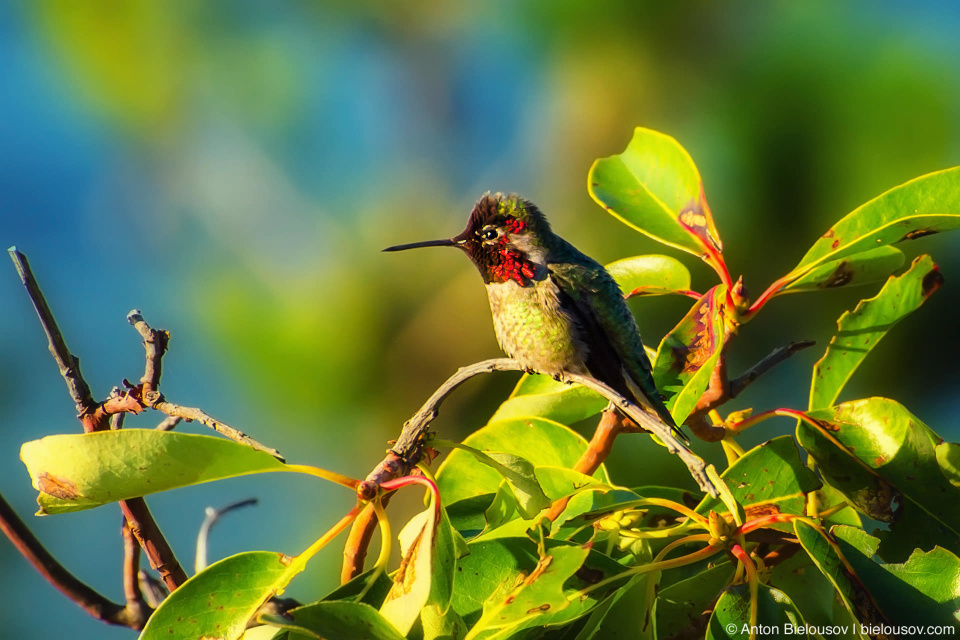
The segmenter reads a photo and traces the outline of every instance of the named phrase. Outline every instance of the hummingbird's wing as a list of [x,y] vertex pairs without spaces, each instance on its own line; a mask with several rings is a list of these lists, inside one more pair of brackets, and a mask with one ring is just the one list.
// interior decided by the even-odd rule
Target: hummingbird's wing
[[644,349],[635,319],[624,299],[618,285],[604,268],[585,256],[590,265],[567,262],[549,263],[550,277],[559,290],[558,297],[562,308],[578,320],[583,334],[579,337],[589,348],[586,366],[592,376],[604,382],[628,398],[635,398],[653,409],[663,422],[683,436],[662,400],[654,382],[651,365]]

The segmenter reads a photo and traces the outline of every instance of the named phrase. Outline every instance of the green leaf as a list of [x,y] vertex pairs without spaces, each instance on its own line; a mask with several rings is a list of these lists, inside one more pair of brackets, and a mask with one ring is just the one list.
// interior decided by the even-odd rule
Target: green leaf
[[699,256],[704,253],[707,245],[721,252],[722,246],[703,192],[700,176],[691,157],[676,140],[664,134],[644,128],[637,128],[631,141],[623,153],[595,161],[588,174],[588,191],[595,201],[627,225],[661,242]]
[[[514,499],[508,503],[496,498],[491,508],[501,511],[510,503],[515,504],[518,511],[524,519],[531,519],[542,510],[550,506],[551,501],[544,493],[537,480],[532,463],[522,457],[512,454],[496,452],[486,452],[464,445],[456,445],[458,451],[465,451],[471,454],[479,462],[491,468],[503,477],[512,491]],[[502,495],[503,483],[498,487],[497,496]]]
[[881,246],[849,257],[831,261],[820,265],[781,289],[783,293],[801,292],[862,285],[882,280],[901,267],[905,258],[900,250],[891,246]]
[[[801,545],[823,576],[827,578],[839,597],[845,613],[844,618],[834,619],[833,624],[857,624],[882,620],[882,615],[876,607],[873,600],[861,582],[847,570],[835,541],[825,536],[822,532],[805,521],[794,520],[794,530]],[[854,637],[863,637],[861,633]]]
[[877,247],[896,243],[960,227],[960,166],[921,176],[888,191],[859,207],[831,227],[811,248],[787,277],[791,279],[801,276],[819,265],[867,251]]
[[400,567],[394,577],[394,583],[379,612],[403,634],[407,634],[417,619],[422,608],[427,604],[436,605],[442,613],[448,610],[453,596],[458,556],[465,545],[451,525],[442,506],[438,504],[436,509],[432,506],[411,519],[401,532],[399,538],[403,559]]
[[167,597],[149,618],[140,636],[140,640],[178,639],[191,640],[202,637],[233,639],[240,637],[248,621],[266,600],[283,589],[294,575],[302,571],[305,561],[273,552],[255,551],[234,555],[211,565],[185,582]]
[[468,629],[460,616],[455,611],[450,610],[442,614],[436,605],[427,605],[421,612],[421,618],[423,629],[423,640],[460,640],[466,636]]
[[[820,570],[808,554],[802,548],[796,554],[773,567],[767,584],[789,595],[803,616],[807,624],[817,626],[833,626],[838,633],[831,634],[831,638],[837,637],[849,640],[861,640],[858,623],[837,593],[833,584]],[[783,551],[788,551],[790,547],[786,547]]]
[[[321,599],[324,601],[350,600],[355,602],[355,597],[366,589],[362,602],[378,607],[383,601],[393,585],[393,582],[385,572],[374,569],[370,569],[341,585]],[[368,589],[367,584],[372,578],[374,582]]]
[[603,640],[609,638],[629,638],[633,640],[652,640],[658,637],[660,619],[659,610],[656,616],[656,625],[653,620],[654,615],[653,600],[656,593],[655,588],[660,572],[649,572],[633,577],[627,584],[618,589],[598,606],[593,611],[588,621],[577,636],[575,640]]
[[577,546],[558,546],[551,549],[541,556],[535,568],[516,585],[505,594],[496,595],[484,603],[483,612],[473,630],[499,629],[514,627],[526,621],[565,609],[570,603],[563,589],[564,584],[583,564],[589,553],[589,548]]
[[874,496],[875,502],[889,506],[891,497],[898,496],[902,503],[889,532],[884,536],[879,555],[889,560],[903,559],[913,546],[910,537],[904,535],[911,519],[904,515],[915,508],[916,516],[922,513],[942,529],[933,542],[955,551],[960,547],[960,510],[943,508],[945,504],[960,504],[960,488],[953,486],[942,473],[936,457],[936,448],[942,439],[900,404],[886,398],[871,398],[810,412],[809,416],[822,424],[832,436],[833,442],[804,421],[799,424],[797,434],[802,446],[814,456],[824,477],[851,499],[859,508],[863,508],[863,494],[874,490],[875,485],[862,485],[865,473],[853,474],[850,469],[861,469],[890,486],[891,491]]
[[[537,547],[529,537],[504,537],[469,543],[469,554],[459,560],[456,587],[451,608],[470,626],[475,625],[481,615],[485,602],[507,597],[509,591],[515,587],[522,578],[531,575],[538,565],[539,556]],[[564,584],[564,592],[568,596],[590,585],[623,572],[625,568],[603,554],[591,550],[583,564],[583,569]],[[621,584],[614,583],[609,589],[598,589],[582,598],[576,597],[563,611],[543,612],[532,625],[558,624],[584,615]],[[580,545],[547,538],[545,542],[546,550],[551,554],[555,548],[581,549]]]
[[608,400],[595,392],[577,384],[567,384],[541,374],[524,374],[508,399],[503,402],[491,418],[490,422],[527,417],[538,417],[566,424],[570,424],[600,413],[608,405]]
[[681,425],[694,409],[698,400],[708,386],[710,376],[721,353],[725,331],[723,314],[726,301],[726,286],[718,285],[708,291],[691,309],[675,328],[664,338],[658,348],[653,367],[653,374],[658,390],[668,397],[665,403],[677,423]]
[[708,610],[723,588],[729,584],[734,574],[734,566],[728,562],[722,562],[660,590],[657,596],[656,610],[657,634],[661,637],[670,637],[678,634],[692,625],[696,625],[701,617],[702,612]]
[[943,442],[936,446],[936,457],[941,471],[951,484],[960,488],[960,444],[956,443],[951,443]]
[[[745,509],[747,513],[782,513],[805,514],[805,494],[818,488],[820,484],[814,474],[801,462],[798,449],[792,437],[788,435],[775,438],[749,450],[721,475],[734,497]],[[699,513],[706,515],[711,510],[721,512],[726,510],[721,499],[707,496],[695,510]]]
[[[865,535],[860,531],[849,527],[839,526],[830,530],[836,536],[838,546],[862,584],[866,585],[877,604],[893,625],[917,625],[923,627],[930,625],[947,625],[956,627],[960,614],[960,561],[957,556],[942,548],[935,548],[929,552],[915,550],[903,564],[881,564],[872,560],[869,553],[864,553],[851,538]],[[903,633],[904,638],[912,634]]]
[[626,297],[643,293],[653,294],[689,290],[691,286],[689,271],[681,262],[670,256],[651,254],[621,259],[606,265],[606,269],[615,280]]
[[[800,627],[806,627],[803,618],[792,601],[784,592],[759,583],[757,597],[757,607],[758,613],[756,625],[759,629],[756,637],[782,637],[786,635],[800,638],[809,637]],[[725,590],[717,602],[709,621],[706,636],[707,640],[716,639],[742,640],[750,636],[750,613],[751,609],[749,588],[747,584],[737,584]],[[781,635],[783,629],[788,626],[796,632]]]
[[586,475],[574,470],[561,467],[541,466],[535,468],[535,475],[545,494],[551,502],[586,491],[612,490],[611,486],[594,477]]
[[895,324],[920,306],[940,285],[943,279],[930,257],[925,255],[915,259],[908,271],[899,276],[890,277],[878,294],[873,298],[861,301],[852,312],[845,312],[838,320],[839,333],[831,339],[824,356],[814,366],[809,405],[810,409],[829,407],[836,399],[844,386],[866,356]]
[[84,434],[55,435],[25,443],[21,448],[21,457],[39,494],[40,515],[78,511],[117,501],[206,482],[248,474],[292,470],[271,455],[223,438],[156,430],[125,429]]
[[[466,438],[463,443],[481,451],[508,451],[527,460],[535,466],[560,466],[572,468],[587,447],[586,440],[568,427],[558,423],[538,418],[517,418],[508,420],[492,422]],[[495,494],[502,479],[502,475],[492,468],[476,460],[474,456],[466,451],[454,450],[446,458],[437,471],[437,483],[445,504],[485,494]],[[603,466],[593,476],[605,482],[609,481]]]
[[289,629],[297,638],[309,631],[309,638],[349,638],[353,640],[403,640],[403,636],[374,608],[367,604],[344,601],[331,601],[311,604],[291,610],[287,614],[293,617],[292,621],[280,616],[270,616],[269,621],[274,625]]

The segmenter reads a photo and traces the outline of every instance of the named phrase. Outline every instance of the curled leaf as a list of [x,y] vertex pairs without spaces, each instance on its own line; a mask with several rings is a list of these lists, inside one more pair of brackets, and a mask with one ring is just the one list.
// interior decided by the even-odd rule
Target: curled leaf
[[722,251],[722,245],[705,198],[699,173],[692,159],[685,149],[672,137],[649,129],[637,128],[630,143],[622,153],[595,161],[588,175],[588,190],[595,201],[627,225],[661,242],[699,256],[707,252],[707,247],[717,252]]
[[725,333],[724,309],[726,304],[726,286],[718,285],[711,289],[697,302],[680,322],[663,340],[659,346],[653,366],[653,374],[658,390],[667,397],[665,403],[677,423],[681,424],[690,415],[709,383],[710,376],[719,358],[723,345]]

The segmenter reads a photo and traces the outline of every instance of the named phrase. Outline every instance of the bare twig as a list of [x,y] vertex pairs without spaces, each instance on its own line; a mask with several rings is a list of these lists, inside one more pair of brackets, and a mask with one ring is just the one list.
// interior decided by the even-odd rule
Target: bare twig
[[141,591],[138,577],[139,571],[141,547],[132,532],[128,523],[124,517],[121,528],[124,545],[123,586],[127,609],[135,619],[145,622],[152,612],[151,608],[146,602]]
[[143,498],[135,498],[118,502],[132,532],[148,557],[151,565],[158,573],[171,592],[187,580],[187,576],[159,528]]
[[174,429],[183,419],[179,417],[175,416],[166,416],[155,428],[156,430],[161,431],[169,431]]
[[[358,516],[352,525],[343,552],[343,561],[341,573],[341,585],[345,583],[362,573],[367,552],[372,536],[378,525],[378,521],[373,504],[367,504]],[[386,508],[394,493],[386,493],[380,497],[381,505]]]
[[83,423],[85,431],[97,430],[89,427],[85,420],[96,410],[97,404],[93,399],[90,389],[80,372],[79,359],[72,355],[67,347],[51,311],[29,265],[28,258],[14,247],[9,247],[8,252],[34,306],[48,340],[48,347],[67,386],[70,395],[76,405],[78,416]]
[[736,398],[745,388],[751,384],[760,376],[801,350],[814,346],[816,342],[812,340],[792,342],[785,347],[779,347],[764,358],[739,377],[729,382],[729,394],[731,399]]
[[210,416],[198,408],[185,407],[162,400],[155,403],[153,408],[173,418],[179,418],[186,421],[196,421],[233,440],[269,454],[281,461],[285,461],[284,457],[275,449],[265,446],[242,432]]
[[255,498],[248,498],[227,505],[218,509],[211,507],[205,508],[205,517],[198,532],[195,562],[195,572],[198,573],[208,566],[207,556],[209,534],[214,524],[224,515],[232,511],[249,506],[257,505],[258,500]]
[[[497,371],[521,371],[525,368],[515,360],[508,358],[486,360],[460,369],[437,389],[414,416],[405,423],[400,436],[386,456],[358,487],[358,494],[362,500],[369,500],[374,497],[380,484],[409,470],[420,460],[426,439],[428,426],[439,413],[439,406],[450,393],[468,379],[476,375]],[[670,428],[618,393],[605,384],[590,377],[574,374],[565,374],[563,382],[580,384],[605,397],[618,409],[644,429],[653,433],[660,439],[671,453],[675,453],[687,466],[691,474],[705,492],[715,495],[716,489],[707,477],[705,463],[676,439]]]
[[25,558],[33,565],[35,569],[57,589],[95,618],[108,623],[138,629],[142,629],[146,619],[138,610],[122,606],[109,600],[79,580],[58,562],[43,546],[5,500],[0,495],[0,528]]
[[159,389],[162,357],[167,348],[170,336],[169,332],[161,330],[154,330],[145,322],[139,309],[134,309],[127,314],[127,320],[138,332],[144,340],[144,345],[146,354],[145,363],[145,372],[140,381],[142,385],[141,399],[146,406],[151,407],[162,398]]
[[[50,351],[56,361],[78,410],[78,417],[86,433],[108,429],[109,415],[121,412],[138,412],[143,409],[140,401],[131,393],[113,395],[104,403],[98,403],[93,400],[89,387],[80,373],[77,358],[71,354],[30,268],[26,256],[11,247],[9,253],[36,310],[48,339]],[[152,565],[159,570],[171,590],[186,580],[186,576],[141,497],[119,503],[131,530],[146,553]]]

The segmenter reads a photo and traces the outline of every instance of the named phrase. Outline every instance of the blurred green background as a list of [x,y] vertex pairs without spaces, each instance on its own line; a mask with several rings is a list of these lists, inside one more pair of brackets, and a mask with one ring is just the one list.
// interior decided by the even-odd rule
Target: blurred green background
[[[672,253],[607,216],[585,193],[586,173],[593,159],[622,151],[637,124],[670,133],[689,150],[700,169],[732,272],[743,275],[754,296],[790,268],[831,223],[866,200],[917,175],[960,163],[960,8],[954,2],[502,2],[114,2],[86,3],[6,0],[0,11],[0,239],[25,251],[96,396],[142,373],[143,347],[124,315],[137,306],[152,325],[173,332],[161,387],[170,401],[202,408],[299,461],[362,477],[382,456],[386,442],[438,384],[459,366],[498,354],[484,292],[476,272],[458,252],[379,253],[387,245],[457,234],[476,198],[487,190],[522,193],[543,208],[559,233],[602,262],[640,253]],[[120,601],[120,513],[112,507],[58,517],[32,518],[35,495],[16,453],[22,441],[80,429],[34,315],[11,266],[0,280],[0,420],[0,489],[53,553],[83,580]],[[307,478],[258,476],[156,496],[148,501],[184,565],[192,567],[193,541],[205,507],[255,495],[261,505],[230,516],[213,531],[211,559],[254,548],[299,553],[351,505],[349,492]],[[960,236],[944,235],[907,245],[907,253],[932,252],[947,280],[942,290],[883,341],[842,397],[893,396],[947,438],[957,440],[956,284],[960,279]],[[728,408],[805,407],[810,371],[844,310],[876,292],[876,286],[776,299],[743,331],[731,356],[734,374],[790,340],[814,338],[821,342],[760,381]],[[12,638],[122,638],[132,633],[98,624],[48,586],[6,542],[0,542],[0,636]],[[447,403],[436,425],[446,437],[461,438],[483,423],[517,378],[506,374],[470,381]],[[624,439],[610,466],[622,484],[690,483],[679,463],[642,438]],[[656,298],[634,302],[647,343],[655,345],[687,309],[689,300]],[[333,545],[287,591],[301,600],[315,598],[336,581],[340,544]],[[791,429],[785,419],[766,423],[745,436],[746,446]],[[684,254],[700,291],[713,285],[713,273]],[[151,427],[160,418],[148,414],[127,424]],[[719,446],[697,447],[714,460]]]

